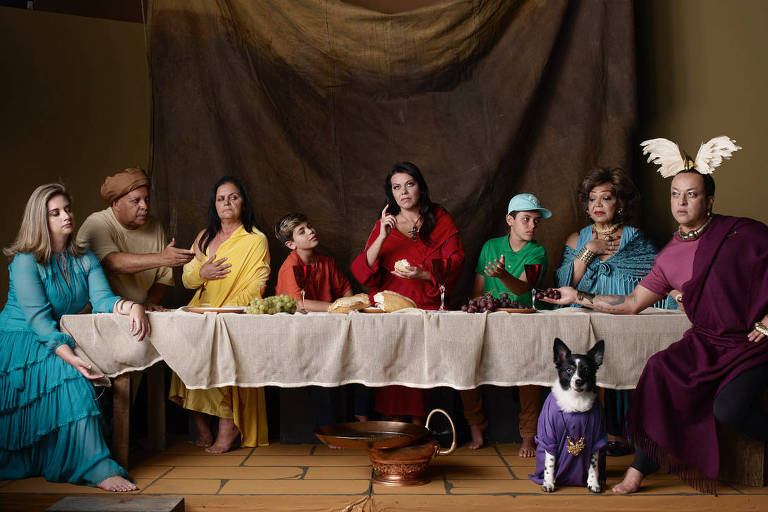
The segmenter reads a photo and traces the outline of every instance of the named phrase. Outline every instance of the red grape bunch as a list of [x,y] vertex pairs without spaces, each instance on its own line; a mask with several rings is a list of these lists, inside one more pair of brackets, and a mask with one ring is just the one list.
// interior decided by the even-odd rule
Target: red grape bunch
[[541,300],[545,298],[549,298],[554,300],[558,300],[561,298],[561,294],[559,290],[555,288],[548,288],[545,290],[536,292],[536,299]]
[[503,293],[500,299],[495,297],[494,297],[489,293],[480,297],[468,300],[468,303],[462,306],[461,310],[470,313],[478,313],[491,312],[495,311],[499,308],[520,308],[522,307],[517,300],[511,300],[508,293]]

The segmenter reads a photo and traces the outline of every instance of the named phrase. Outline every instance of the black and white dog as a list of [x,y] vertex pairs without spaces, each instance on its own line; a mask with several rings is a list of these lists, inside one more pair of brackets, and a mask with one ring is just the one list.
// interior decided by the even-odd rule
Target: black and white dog
[[554,360],[559,377],[552,387],[552,391],[544,404],[538,421],[536,471],[530,478],[541,485],[544,492],[554,492],[556,485],[587,486],[591,492],[600,493],[605,480],[605,425],[602,408],[596,397],[596,373],[602,363],[605,343],[601,340],[585,355],[572,353],[563,341],[556,337],[554,341]]

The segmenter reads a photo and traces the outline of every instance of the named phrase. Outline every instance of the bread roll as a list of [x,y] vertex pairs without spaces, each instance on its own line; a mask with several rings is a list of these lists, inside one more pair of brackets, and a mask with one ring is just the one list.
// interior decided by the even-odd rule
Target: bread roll
[[384,290],[374,295],[374,300],[376,307],[380,308],[386,312],[391,312],[407,308],[415,308],[417,307],[415,302],[409,298],[395,292],[387,290]]
[[394,270],[401,271],[399,272],[404,272],[410,270],[411,266],[407,259],[403,259],[396,261],[394,265]]
[[339,298],[328,307],[328,312],[333,313],[347,313],[351,311],[362,309],[370,306],[370,301],[367,294],[362,293],[352,296]]

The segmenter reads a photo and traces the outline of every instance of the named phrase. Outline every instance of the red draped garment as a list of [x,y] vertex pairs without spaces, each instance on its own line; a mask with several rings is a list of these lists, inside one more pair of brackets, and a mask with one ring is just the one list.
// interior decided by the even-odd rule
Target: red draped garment
[[[435,206],[436,225],[430,236],[430,240],[427,244],[419,238],[415,240],[395,230],[390,233],[383,243],[377,259],[372,266],[368,266],[366,253],[380,233],[380,219],[376,222],[363,251],[352,263],[351,269],[356,278],[369,289],[371,300],[378,291],[389,290],[411,298],[419,308],[435,310],[439,308],[440,303],[439,284],[434,277],[430,280],[412,279],[404,279],[392,274],[395,262],[402,259],[407,259],[410,265],[432,272],[432,260],[441,259],[447,262],[448,272],[446,286],[446,295],[455,284],[461,272],[465,257],[457,227],[450,216],[443,208]],[[387,386],[378,390],[375,409],[386,416],[407,415],[424,417],[429,393],[425,390],[410,388],[403,386]]]

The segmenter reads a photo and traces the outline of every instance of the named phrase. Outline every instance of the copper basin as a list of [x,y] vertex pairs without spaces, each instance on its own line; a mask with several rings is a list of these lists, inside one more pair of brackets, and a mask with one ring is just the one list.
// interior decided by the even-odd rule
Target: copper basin
[[[429,464],[436,455],[450,455],[456,449],[456,434],[453,422],[449,415],[441,409],[435,409],[429,413],[425,426],[399,422],[354,422],[324,426],[315,430],[316,436],[325,444],[343,448],[367,449],[374,469],[374,482],[392,486],[423,485],[430,481],[427,472]],[[451,447],[446,450],[440,448],[439,444],[428,436],[430,420],[435,412],[440,412],[448,418],[453,434]]]

